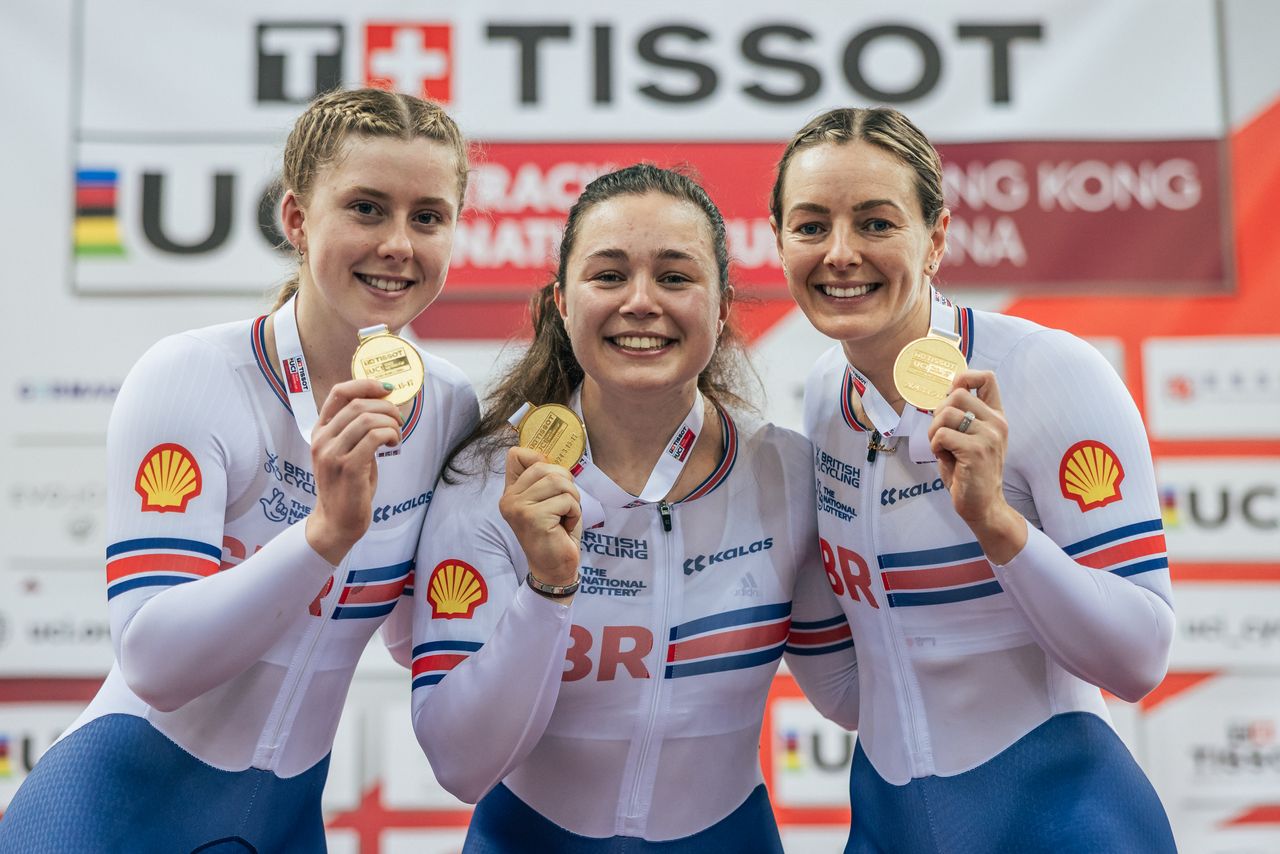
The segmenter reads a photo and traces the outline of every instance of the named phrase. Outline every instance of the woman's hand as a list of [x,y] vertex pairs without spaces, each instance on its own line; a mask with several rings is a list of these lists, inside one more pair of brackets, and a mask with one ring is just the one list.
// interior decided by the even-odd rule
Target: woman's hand
[[938,460],[939,473],[950,494],[954,509],[974,533],[989,559],[998,564],[1005,564],[1021,550],[1026,540],[1025,520],[1005,500],[1003,492],[1003,467],[1007,451],[1008,425],[1002,410],[998,386],[993,371],[966,370],[955,376],[950,394],[935,411],[929,430],[931,448]]
[[307,540],[314,550],[332,564],[339,564],[350,549],[366,532],[371,522],[373,497],[377,487],[376,452],[380,447],[399,445],[403,417],[395,405],[384,399],[388,391],[382,382],[367,379],[345,381],[334,386],[325,401],[312,434],[311,452],[317,492],[317,505],[305,522]]
[[579,492],[569,471],[560,466],[546,462],[540,452],[516,446],[511,448],[507,455],[505,489],[499,501],[499,511],[517,537],[535,579],[545,584],[563,586],[571,584],[578,575],[582,529],[582,516]]

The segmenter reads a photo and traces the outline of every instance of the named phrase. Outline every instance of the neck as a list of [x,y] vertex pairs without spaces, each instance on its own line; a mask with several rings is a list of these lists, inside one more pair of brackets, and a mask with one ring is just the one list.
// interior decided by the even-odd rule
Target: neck
[[[653,469],[676,430],[689,413],[695,399],[696,382],[678,391],[639,396],[610,392],[587,378],[583,384],[582,409],[589,436],[593,463],[621,487],[634,495],[642,491]],[[704,423],[690,459],[672,491],[672,496],[679,496],[691,478],[704,468],[709,454],[714,469],[720,444],[720,425],[709,402],[704,401]],[[705,473],[694,484],[705,478]]]
[[930,297],[922,300],[906,321],[896,328],[887,328],[880,334],[868,339],[841,342],[843,351],[849,363],[861,371],[890,406],[901,415],[906,403],[897,391],[893,375],[893,367],[899,353],[911,341],[927,336],[931,327],[932,301]]
[[[357,331],[349,328],[334,316],[324,311],[319,304],[320,299],[309,294],[304,285],[294,299],[299,336],[311,381],[317,408],[321,407],[333,386],[351,378],[351,359],[358,342]],[[272,364],[278,366],[280,362],[273,322],[266,325],[267,349],[273,356]],[[294,306],[286,306],[278,310],[294,310]]]

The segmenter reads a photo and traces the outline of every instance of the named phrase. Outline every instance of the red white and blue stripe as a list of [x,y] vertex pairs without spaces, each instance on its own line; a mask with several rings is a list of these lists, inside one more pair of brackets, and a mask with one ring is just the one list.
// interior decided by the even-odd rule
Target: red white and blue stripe
[[850,648],[853,644],[850,625],[844,615],[840,614],[829,619],[818,621],[792,621],[785,649],[788,654],[809,656],[827,654]]
[[717,408],[720,418],[724,439],[725,449],[722,458],[714,471],[692,492],[677,503],[683,503],[695,500],[709,494],[727,480],[736,462],[738,451],[738,435],[736,426],[723,409]]
[[755,667],[776,661],[783,654],[790,628],[791,602],[786,602],[719,613],[681,624],[671,629],[664,677],[669,679]]
[[866,390],[866,383],[853,371],[852,367],[846,366],[845,372],[840,395],[841,414],[845,423],[856,432],[867,432],[869,428],[865,426],[858,420],[854,403],[855,397],[860,399]]
[[[265,330],[268,316],[262,316],[253,321],[251,328],[251,343],[256,363],[268,385],[287,411],[292,412],[285,383],[267,357]],[[419,422],[424,408],[423,402],[425,391],[425,384],[423,389],[415,396],[402,428],[402,443],[409,439]]]
[[412,655],[412,689],[438,684],[453,668],[482,647],[483,643],[457,640],[444,640],[424,643],[414,647]]
[[292,411],[288,400],[286,387],[271,365],[267,357],[266,340],[265,332],[268,316],[264,315],[253,321],[251,328],[251,343],[256,362],[263,376],[276,396],[287,410]]
[[1078,563],[1091,568],[1104,570],[1123,577],[1127,577],[1154,570],[1169,568],[1162,522],[1158,518],[1121,527],[1099,534],[1065,547],[1064,551]]
[[956,306],[957,319],[956,330],[960,337],[959,347],[967,362],[971,362],[973,357],[974,337],[974,318],[973,309]]
[[156,537],[125,540],[111,545],[106,549],[107,599],[130,590],[152,586],[170,586],[209,576],[217,572],[221,564],[222,552],[220,547],[194,540],[175,538]]
[[414,567],[414,560],[387,566],[350,571],[336,607],[332,619],[360,619],[380,617],[390,613],[397,603]]
[[944,604],[975,599],[1002,593],[1002,589],[977,541],[959,545],[925,550],[879,555],[878,560],[883,584],[890,608]]

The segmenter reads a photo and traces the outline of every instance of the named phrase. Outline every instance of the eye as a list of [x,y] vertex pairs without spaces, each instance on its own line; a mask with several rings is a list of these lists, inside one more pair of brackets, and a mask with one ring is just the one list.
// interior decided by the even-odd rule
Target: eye
[[444,223],[444,219],[440,214],[435,211],[423,211],[415,216],[415,220],[421,224],[428,225],[435,225]]
[[876,218],[866,221],[863,226],[864,229],[873,233],[886,233],[893,230],[896,226],[893,222],[883,219]]
[[360,215],[365,216],[370,216],[375,215],[378,211],[377,206],[371,202],[365,201],[356,201],[350,207],[351,210]]
[[680,272],[672,271],[663,274],[658,277],[659,283],[670,286],[678,286],[691,283],[695,280],[689,276]]
[[624,282],[625,278],[620,272],[612,270],[607,270],[596,273],[591,276],[591,280],[609,284],[615,284]]
[[820,223],[814,222],[805,222],[792,229],[797,233],[804,236],[816,236],[822,233],[823,227]]

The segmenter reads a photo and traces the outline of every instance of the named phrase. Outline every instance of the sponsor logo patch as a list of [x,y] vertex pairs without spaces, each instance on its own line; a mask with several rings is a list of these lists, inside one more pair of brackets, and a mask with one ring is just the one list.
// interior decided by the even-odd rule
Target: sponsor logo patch
[[1124,477],[1123,468],[1115,454],[1108,446],[1095,440],[1085,440],[1070,447],[1063,456],[1060,465],[1059,477],[1062,495],[1069,500],[1075,500],[1083,513],[1122,499],[1120,485]]
[[201,473],[193,455],[183,446],[171,443],[165,443],[156,446],[146,453],[138,469],[134,488],[142,499],[141,511],[146,512],[185,512],[189,501],[200,494],[202,487]]
[[488,600],[487,587],[481,575],[474,567],[459,559],[449,558],[439,563],[432,572],[427,584],[427,598],[431,605],[433,619],[471,619],[477,607]]
[[683,460],[688,453],[696,438],[696,434],[686,426],[682,425],[680,431],[674,438],[667,450],[668,454],[678,461]]

